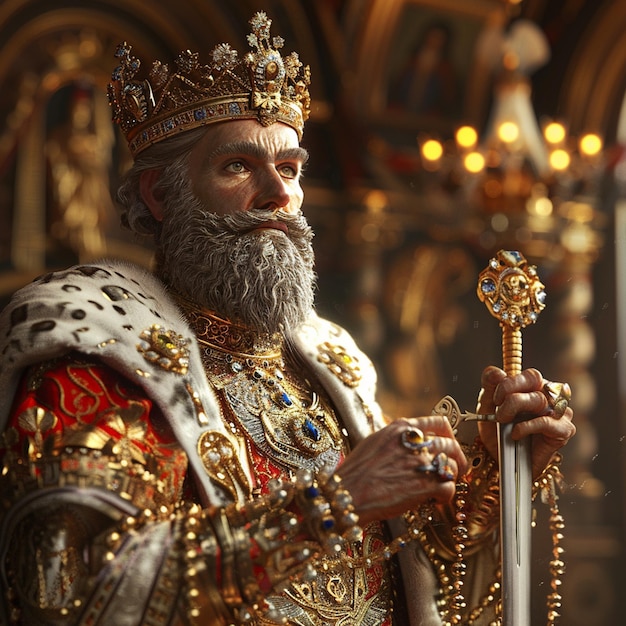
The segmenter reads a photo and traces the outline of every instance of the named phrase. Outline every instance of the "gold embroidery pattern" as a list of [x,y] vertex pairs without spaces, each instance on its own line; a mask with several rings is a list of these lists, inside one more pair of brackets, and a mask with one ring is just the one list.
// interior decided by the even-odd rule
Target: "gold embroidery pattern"
[[145,417],[150,405],[132,399],[132,389],[110,382],[93,363],[71,360],[47,380],[43,396],[46,402],[51,401],[49,394],[56,398],[58,409],[56,414],[46,408],[45,403],[29,406],[20,412],[14,423],[0,439],[0,447],[4,448],[4,466],[0,483],[0,497],[12,502],[33,488],[61,486],[90,486],[115,492],[143,507],[154,508],[178,500],[187,463],[187,457],[176,442],[168,441],[168,431],[160,432],[160,423],[151,424]]
[[[117,407],[116,412],[106,417],[94,428],[86,428],[82,426],[78,429],[67,429],[63,442],[65,446],[81,447],[104,451],[118,459],[123,464],[134,462],[146,465],[146,457],[138,443],[144,440],[147,428],[146,422],[141,419],[143,408],[139,405],[131,406],[125,409]],[[110,433],[117,434],[119,438],[114,437]]]
[[246,497],[251,497],[251,487],[243,469],[237,457],[237,452],[234,445],[224,434],[214,431],[207,431],[202,434],[197,443],[197,450],[207,473],[213,481],[222,486],[229,494],[233,501],[237,501],[241,490]]
[[[329,557],[323,557],[314,564],[318,576],[313,580],[300,580],[291,584],[283,595],[269,598],[280,615],[288,616],[289,623],[319,626],[346,626],[356,624],[363,626],[379,626],[389,614],[391,602],[391,591],[387,583],[390,576],[386,562],[378,572],[381,585],[377,593],[367,597],[371,582],[368,577],[374,575],[371,570],[367,572],[363,567],[349,568],[343,560]],[[372,548],[372,541],[380,540],[381,535],[368,533],[369,540],[360,548],[354,544],[349,545],[351,552],[365,558]],[[262,620],[258,623],[262,626],[269,626],[269,621]]]

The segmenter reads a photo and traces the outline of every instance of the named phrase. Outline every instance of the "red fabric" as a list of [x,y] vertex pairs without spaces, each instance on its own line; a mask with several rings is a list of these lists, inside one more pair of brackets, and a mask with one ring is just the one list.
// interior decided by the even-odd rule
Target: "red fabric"
[[30,368],[23,377],[15,397],[8,427],[12,432],[10,449],[18,455],[27,449],[31,457],[41,449],[72,447],[94,448],[144,464],[149,464],[152,472],[167,483],[174,493],[180,494],[187,466],[186,456],[177,443],[159,409],[146,396],[145,391],[106,365],[79,355],[69,355],[52,362]]

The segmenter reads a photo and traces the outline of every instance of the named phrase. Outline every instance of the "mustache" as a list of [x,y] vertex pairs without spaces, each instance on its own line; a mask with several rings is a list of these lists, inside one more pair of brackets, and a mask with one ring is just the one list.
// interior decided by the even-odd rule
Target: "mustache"
[[214,213],[204,213],[204,217],[214,223],[219,223],[225,234],[234,235],[245,235],[258,228],[270,224],[284,232],[291,238],[312,238],[312,230],[303,214],[293,214],[281,211],[251,211],[249,212],[237,212],[229,214],[218,215]]

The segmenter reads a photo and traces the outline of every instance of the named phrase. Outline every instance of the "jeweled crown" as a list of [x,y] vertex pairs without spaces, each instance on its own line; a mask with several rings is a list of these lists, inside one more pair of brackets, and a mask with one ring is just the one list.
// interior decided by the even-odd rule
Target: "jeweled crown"
[[282,58],[279,50],[285,43],[280,36],[270,37],[271,21],[264,12],[257,12],[250,21],[252,32],[246,37],[251,50],[242,57],[227,43],[218,44],[211,52],[211,65],[200,65],[199,54],[188,50],[180,53],[173,68],[155,60],[146,79],[136,78],[142,63],[131,54],[132,47],[125,42],[119,45],[116,54],[120,63],[113,73],[108,93],[114,121],[119,125],[127,140],[132,155],[136,156],[144,149],[177,133],[215,122],[239,119],[257,119],[262,125],[269,125],[277,121],[283,122],[293,127],[301,138],[310,110],[310,68],[301,63],[296,52]]

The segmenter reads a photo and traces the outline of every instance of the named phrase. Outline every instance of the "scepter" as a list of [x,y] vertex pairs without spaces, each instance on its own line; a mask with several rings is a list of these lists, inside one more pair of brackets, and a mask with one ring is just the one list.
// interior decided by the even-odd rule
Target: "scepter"
[[[532,493],[532,477],[530,437],[516,442],[510,437],[514,423],[498,424],[501,510],[500,514],[502,573],[502,625],[507,626],[530,626],[530,588]],[[478,298],[485,303],[491,314],[499,320],[502,331],[503,370],[509,375],[519,374],[522,370],[522,328],[537,321],[538,313],[545,307],[546,289],[537,276],[536,267],[528,264],[523,255],[516,251],[500,250],[479,275],[477,291]]]

